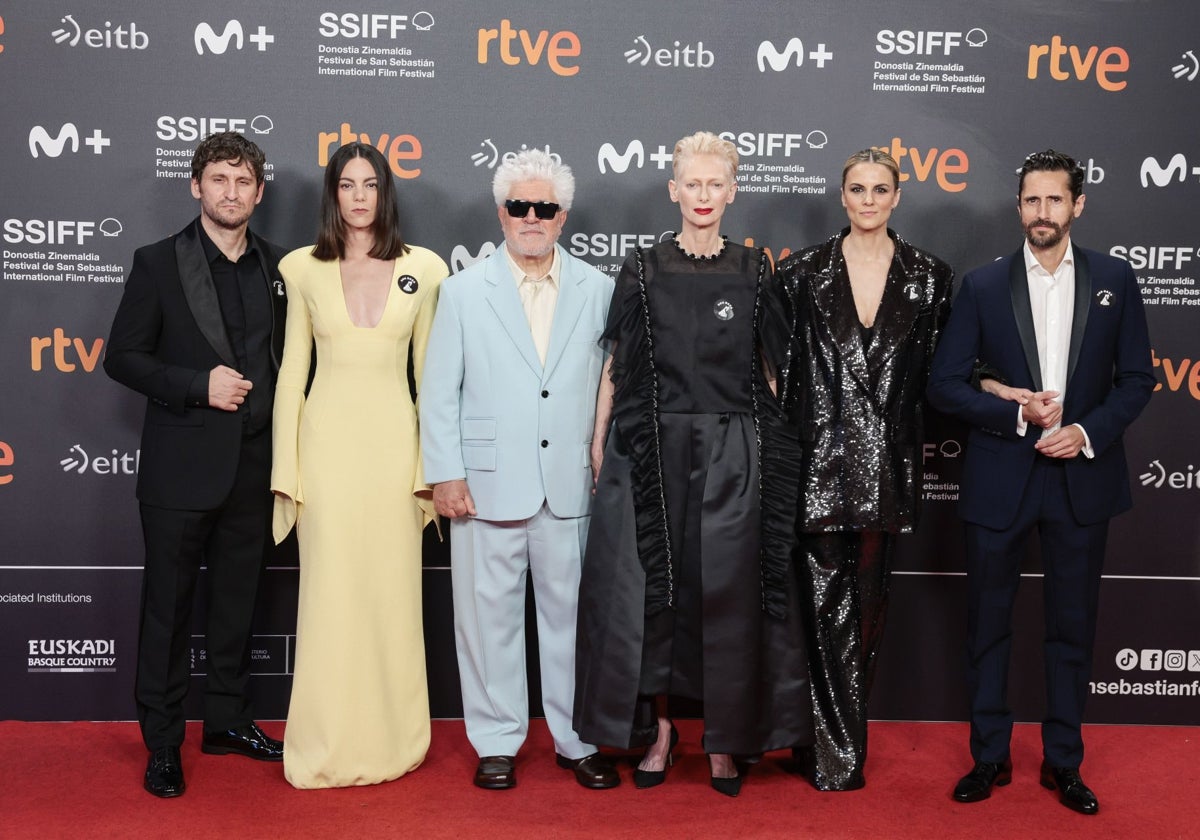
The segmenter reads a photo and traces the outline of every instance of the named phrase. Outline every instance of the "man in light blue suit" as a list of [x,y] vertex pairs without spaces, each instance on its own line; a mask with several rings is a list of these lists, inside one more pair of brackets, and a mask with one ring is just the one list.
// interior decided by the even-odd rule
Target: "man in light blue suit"
[[513,156],[498,167],[492,187],[506,243],[491,257],[443,282],[427,355],[419,406],[425,480],[432,485],[437,513],[449,518],[456,643],[467,735],[480,758],[474,781],[479,788],[506,789],[516,785],[515,757],[528,732],[525,632],[526,576],[533,575],[544,712],[555,743],[558,766],[572,770],[581,786],[596,789],[615,787],[620,779],[611,761],[580,740],[572,728],[576,616],[582,555],[587,536],[593,481],[590,462],[597,389],[605,355],[598,342],[604,328],[614,282],[556,244],[572,202],[575,184],[570,169],[548,153],[533,148]]

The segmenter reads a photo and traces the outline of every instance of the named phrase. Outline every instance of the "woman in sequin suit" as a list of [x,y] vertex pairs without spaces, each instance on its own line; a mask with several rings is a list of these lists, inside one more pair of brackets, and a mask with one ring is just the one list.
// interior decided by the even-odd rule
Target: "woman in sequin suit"
[[813,748],[795,751],[803,769],[818,790],[849,790],[863,786],[867,741],[867,700],[886,609],[890,560],[896,534],[912,531],[917,515],[924,389],[935,344],[948,313],[954,272],[946,263],[899,238],[886,224],[900,197],[898,164],[887,153],[871,149],[851,155],[843,170],[841,198],[851,225],[825,242],[798,252],[778,264],[775,278],[791,300],[799,353],[787,373],[783,397],[798,425],[804,450],[799,517],[800,549],[796,564],[805,610],[816,737]]
[[629,256],[617,281],[604,337],[612,352],[601,381],[592,453],[598,484],[581,580],[577,639],[575,728],[582,739],[619,748],[649,747],[633,776],[638,788],[662,783],[678,736],[666,712],[666,697],[702,702],[712,787],[730,796],[738,794],[744,773],[733,758],[811,742],[811,715],[797,582],[788,567],[793,548],[800,457],[799,444],[775,396],[773,372],[780,366],[791,335],[763,252],[728,242],[719,232],[721,216],[735,195],[737,154],[732,144],[704,131],[676,144],[670,194],[682,210],[682,228],[674,239]]

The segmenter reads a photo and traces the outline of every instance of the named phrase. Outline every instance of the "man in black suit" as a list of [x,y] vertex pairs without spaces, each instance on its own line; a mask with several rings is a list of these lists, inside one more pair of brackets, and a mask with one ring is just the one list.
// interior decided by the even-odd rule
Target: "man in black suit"
[[248,230],[248,220],[263,194],[265,157],[258,146],[234,131],[209,136],[198,145],[192,161],[191,193],[200,203],[200,216],[174,236],[137,250],[111,332],[103,366],[111,378],[147,396],[137,489],[146,550],[135,695],[144,740],[150,754],[143,785],[153,795],[173,798],[186,790],[179,751],[186,731],[182,702],[188,688],[192,601],[201,565],[207,567],[207,649],[203,752],[219,754],[234,753],[269,761],[282,760],[282,743],[265,735],[254,721],[248,697],[251,621],[269,528],[272,397],[282,344],[286,300],[276,265],[283,252]]
[[[1099,588],[1109,519],[1132,506],[1122,435],[1147,404],[1155,384],[1146,322],[1138,282],[1128,262],[1072,245],[1068,232],[1084,208],[1084,172],[1071,157],[1050,150],[1027,157],[1020,173],[1018,209],[1026,240],[1020,251],[966,274],[933,360],[927,395],[934,408],[967,421],[970,427],[958,512],[965,521],[968,598],[967,674],[970,696],[972,769],[955,787],[956,801],[977,802],[1012,779],[1009,747],[1013,718],[1005,697],[1011,640],[1011,615],[1025,542],[1035,527],[1040,537],[1046,608],[1045,661],[1047,708],[1043,724],[1042,785],[1059,790],[1062,804],[1087,815],[1098,812],[1098,800],[1080,777],[1082,716],[1090,677]],[[983,392],[971,386],[975,359],[986,361],[1008,385],[985,379]]]

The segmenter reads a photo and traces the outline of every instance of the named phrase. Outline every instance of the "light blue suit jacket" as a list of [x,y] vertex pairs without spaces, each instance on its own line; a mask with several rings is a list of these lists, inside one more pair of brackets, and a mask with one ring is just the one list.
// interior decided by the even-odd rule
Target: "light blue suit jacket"
[[593,434],[596,396],[605,353],[597,343],[604,329],[613,288],[612,279],[558,247],[561,266],[559,290],[545,366],[540,363],[507,259],[503,250],[443,282],[429,344],[419,400],[420,430],[425,480],[431,484],[466,478],[479,518],[498,522],[530,518],[545,500],[553,514],[562,518],[588,515],[591,497],[590,446]]

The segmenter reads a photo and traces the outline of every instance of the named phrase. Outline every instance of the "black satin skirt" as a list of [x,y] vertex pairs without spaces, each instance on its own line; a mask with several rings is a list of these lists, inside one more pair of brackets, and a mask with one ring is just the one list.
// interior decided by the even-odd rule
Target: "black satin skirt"
[[812,714],[807,659],[795,575],[788,575],[786,616],[774,619],[764,612],[759,554],[760,514],[757,445],[752,415],[736,413],[717,414],[662,414],[659,419],[664,491],[671,545],[671,606],[647,614],[644,569],[638,556],[629,453],[617,427],[611,429],[596,494],[582,572],[578,619],[574,727],[583,741],[621,748],[643,745],[633,729],[638,695],[667,695],[702,701],[705,727],[704,748],[709,752],[745,755],[812,743]]

